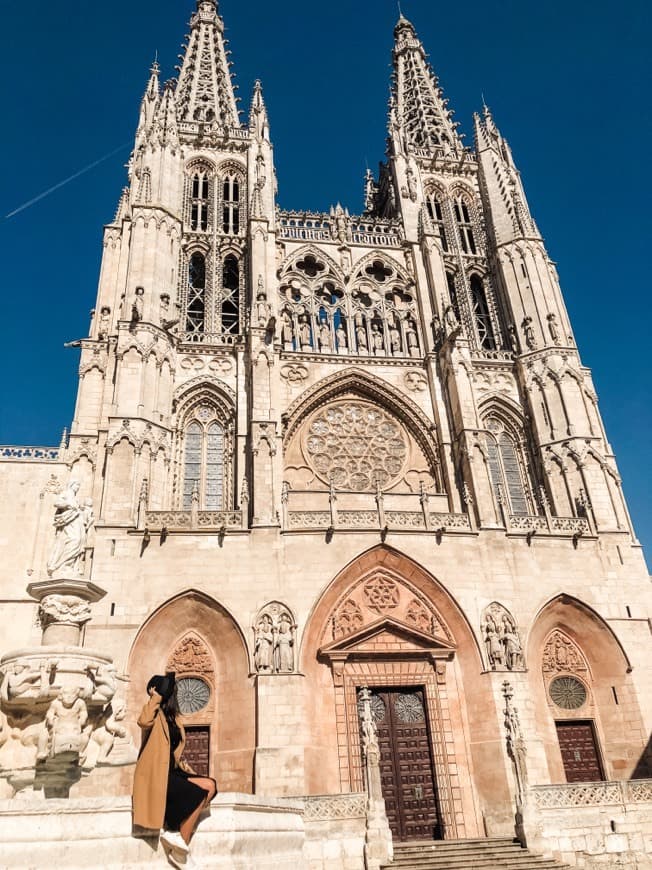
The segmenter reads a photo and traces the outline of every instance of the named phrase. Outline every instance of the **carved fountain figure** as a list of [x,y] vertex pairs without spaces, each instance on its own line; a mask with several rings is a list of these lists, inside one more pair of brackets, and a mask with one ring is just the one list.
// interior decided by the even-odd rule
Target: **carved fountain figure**
[[54,541],[47,564],[47,579],[29,583],[27,593],[39,603],[38,617],[42,633],[41,646],[10,651],[0,658],[0,789],[9,796],[24,789],[43,789],[48,796],[65,796],[74,782],[96,765],[123,765],[135,762],[136,750],[120,721],[125,715],[123,702],[113,702],[119,679],[111,658],[83,646],[83,630],[92,617],[92,605],[105,596],[106,592],[84,577],[88,534],[94,520],[91,500],[80,503],[78,499],[79,484],[73,481],[55,498]]

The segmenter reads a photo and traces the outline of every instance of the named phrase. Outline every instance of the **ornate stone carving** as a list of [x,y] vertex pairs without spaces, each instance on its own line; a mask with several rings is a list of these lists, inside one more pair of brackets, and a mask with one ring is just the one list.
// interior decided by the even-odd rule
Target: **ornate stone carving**
[[367,800],[365,794],[354,794],[350,795],[342,795],[311,797],[305,797],[305,803],[304,820],[309,821],[323,821],[362,818],[366,815]]
[[45,717],[45,729],[42,733],[38,745],[37,760],[44,761],[48,758],[63,755],[69,755],[83,756],[90,737],[90,729],[88,725],[88,710],[86,704],[80,696],[80,688],[72,687],[65,687],[50,705]]
[[303,449],[306,460],[317,475],[325,481],[332,481],[337,489],[371,492],[379,485],[384,488],[390,486],[402,473],[408,453],[408,438],[401,424],[381,407],[364,401],[341,401],[332,403],[315,415],[305,430]]
[[400,596],[397,585],[393,579],[381,574],[377,574],[365,583],[364,588],[364,597],[367,605],[370,609],[380,613],[386,613],[398,607]]
[[408,605],[405,616],[405,621],[413,625],[421,631],[430,634],[434,634],[433,620],[433,616],[419,600],[415,598]]
[[351,599],[347,599],[339,608],[334,615],[332,620],[333,638],[335,639],[349,635],[361,629],[364,623],[364,618],[361,610],[357,603]]
[[516,783],[517,799],[517,807],[521,808],[525,805],[528,785],[527,760],[527,750],[523,736],[518,710],[514,706],[512,702],[514,693],[511,684],[505,680],[503,684],[503,695],[505,699],[504,720],[506,734],[507,752],[513,763]]
[[179,678],[188,674],[204,676],[212,679],[214,671],[212,659],[209,651],[202,639],[194,633],[189,633],[178,643],[167,664],[167,670],[175,672]]
[[296,624],[290,610],[284,605],[277,602],[273,602],[264,607],[259,613],[253,628],[255,638],[254,647],[254,659],[257,672],[261,674],[286,674],[295,672]]
[[50,594],[46,596],[41,600],[39,608],[39,618],[41,627],[45,628],[53,623],[64,624],[74,624],[81,627],[93,617],[89,602],[73,595]]
[[99,725],[93,732],[83,760],[83,766],[87,768],[97,766],[121,766],[135,763],[138,752],[124,723],[127,712],[126,702],[122,699],[114,699],[104,712]]
[[36,663],[25,663],[15,662],[9,666],[5,674],[0,691],[0,698],[5,702],[13,702],[17,700],[22,700],[47,698],[50,685],[56,671],[57,660],[44,659]]
[[280,373],[282,378],[293,384],[302,383],[309,378],[309,371],[305,365],[299,364],[288,364],[281,368]]
[[586,661],[577,645],[564,633],[559,630],[554,630],[545,643],[542,661],[542,667],[544,674],[565,673],[571,673],[586,674],[589,670]]
[[406,388],[413,392],[422,392],[426,390],[428,385],[427,379],[423,373],[419,371],[409,371],[404,376],[404,381]]
[[495,602],[485,609],[482,624],[482,631],[488,663],[492,670],[507,670],[511,671],[522,670],[525,664],[521,639],[515,621],[509,612],[499,603]]
[[54,522],[55,530],[55,539],[47,565],[48,575],[67,573],[78,575],[82,573],[82,562],[86,548],[88,532],[94,521],[92,502],[89,498],[81,505],[78,500],[78,492],[81,485],[76,481],[71,481],[66,489],[56,497]]

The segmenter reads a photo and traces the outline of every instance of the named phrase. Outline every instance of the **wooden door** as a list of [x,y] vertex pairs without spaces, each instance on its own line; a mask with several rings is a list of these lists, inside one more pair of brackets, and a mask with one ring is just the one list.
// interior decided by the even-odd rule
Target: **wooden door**
[[210,727],[206,726],[190,726],[186,728],[186,742],[182,758],[199,776],[209,776]]
[[566,777],[568,783],[602,781],[604,777],[598,751],[593,722],[589,721],[568,720],[556,722],[557,733]]
[[426,714],[423,689],[407,688],[403,689],[382,689],[372,690],[372,708],[377,725],[381,755],[380,767],[383,795],[390,827],[395,838],[402,841],[441,838],[435,779],[433,768],[430,738]]

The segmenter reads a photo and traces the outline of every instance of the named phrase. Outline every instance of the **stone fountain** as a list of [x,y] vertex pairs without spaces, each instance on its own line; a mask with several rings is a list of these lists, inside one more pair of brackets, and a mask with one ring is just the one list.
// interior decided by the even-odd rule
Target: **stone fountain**
[[85,627],[92,618],[92,605],[104,597],[105,591],[83,577],[88,532],[93,522],[92,506],[88,500],[81,506],[77,500],[78,484],[74,482],[55,501],[55,539],[47,569],[48,578],[28,585],[27,592],[39,605],[38,615],[42,633],[41,645],[8,652],[0,658],[0,776],[7,797],[22,791],[43,790],[47,797],[68,796],[71,786],[98,766],[119,766],[133,763],[137,755],[123,722],[126,712],[124,702],[115,698],[119,679],[111,658],[84,646]]

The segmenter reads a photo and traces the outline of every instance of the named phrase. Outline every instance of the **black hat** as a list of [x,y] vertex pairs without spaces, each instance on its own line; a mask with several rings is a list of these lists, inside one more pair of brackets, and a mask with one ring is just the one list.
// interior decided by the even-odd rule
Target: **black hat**
[[154,688],[161,697],[165,701],[172,697],[176,686],[175,673],[173,672],[167,672],[165,676],[158,675],[152,676],[147,685],[147,690],[149,694],[150,689]]

